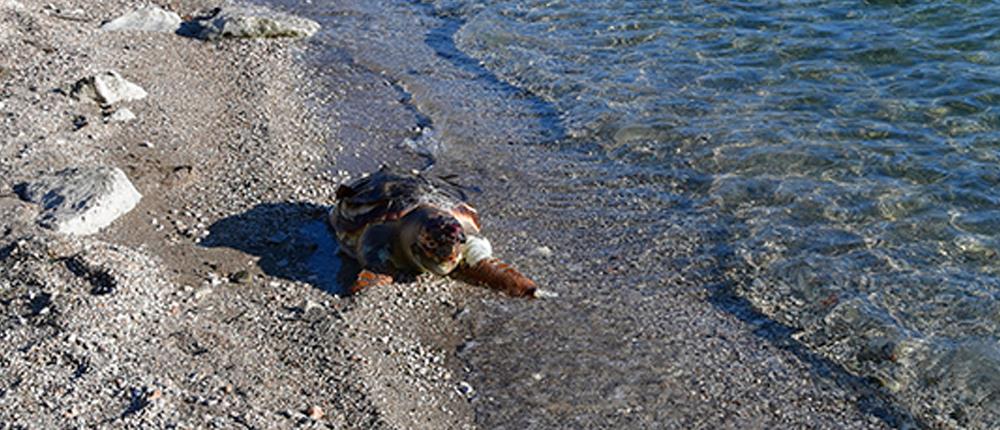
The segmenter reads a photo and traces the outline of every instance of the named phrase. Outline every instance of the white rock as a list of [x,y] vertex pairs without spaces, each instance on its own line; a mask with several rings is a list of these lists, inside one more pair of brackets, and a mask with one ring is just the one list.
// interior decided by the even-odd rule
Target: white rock
[[285,37],[300,38],[312,36],[320,29],[320,25],[315,21],[258,7],[231,7],[224,7],[212,18],[199,22],[201,28],[193,35],[199,38],[213,40],[224,38],[281,38]]
[[198,289],[194,292],[192,296],[194,300],[199,301],[206,297],[212,293],[212,288],[209,286],[205,286]]
[[465,381],[460,381],[457,386],[456,389],[459,393],[465,396],[466,398],[471,399],[475,396],[476,392],[472,385]]
[[148,94],[144,89],[137,85],[126,80],[116,72],[112,71],[108,71],[94,76],[94,85],[97,96],[107,104],[114,104],[120,101],[130,101],[144,99]]
[[539,288],[534,291],[533,296],[534,298],[543,299],[554,299],[559,297],[559,294],[553,291]]
[[140,194],[120,169],[108,166],[70,168],[18,186],[16,190],[22,199],[41,205],[42,211],[39,220],[39,224],[62,233],[76,235],[89,235],[97,232],[134,208],[141,198]]
[[113,112],[112,114],[105,118],[105,123],[128,122],[134,120],[138,117],[128,108],[122,107]]
[[546,246],[541,246],[534,249],[531,254],[534,255],[544,257],[550,257],[555,254],[550,247]]
[[323,305],[314,301],[310,300],[307,299],[303,307],[305,313],[307,313],[314,309],[318,310],[322,310],[324,309]]
[[182,21],[179,15],[173,12],[167,11],[155,6],[148,6],[123,15],[102,25],[101,29],[107,31],[126,31],[130,30],[160,32],[168,32],[172,33],[176,31],[180,28]]
[[120,74],[115,71],[109,70],[80,80],[73,86],[73,95],[78,98],[85,97],[91,98],[100,103],[106,105],[111,105],[123,101],[131,101],[145,98],[148,94],[143,88],[123,78]]

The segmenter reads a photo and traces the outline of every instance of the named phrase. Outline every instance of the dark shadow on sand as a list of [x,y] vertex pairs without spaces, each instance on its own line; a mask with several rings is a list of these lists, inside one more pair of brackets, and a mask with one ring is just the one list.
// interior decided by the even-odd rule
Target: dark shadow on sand
[[222,10],[217,7],[210,10],[205,11],[200,15],[191,17],[190,19],[186,19],[174,33],[179,36],[204,40],[207,40],[204,35],[204,31],[207,26],[212,25],[209,21],[215,17]]
[[219,220],[209,227],[209,234],[200,244],[206,247],[225,247],[235,249],[259,257],[258,266],[267,275],[308,284],[332,294],[345,295],[360,269],[353,260],[340,254],[333,234],[325,222],[327,207],[305,202],[261,203],[245,212]]

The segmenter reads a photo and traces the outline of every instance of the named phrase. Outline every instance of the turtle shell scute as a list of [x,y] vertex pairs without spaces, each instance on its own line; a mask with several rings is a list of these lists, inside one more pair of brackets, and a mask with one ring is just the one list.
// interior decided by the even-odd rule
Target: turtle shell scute
[[339,187],[337,191],[338,201],[334,226],[339,235],[348,236],[359,233],[368,225],[400,219],[414,209],[421,206],[430,206],[449,211],[458,206],[464,206],[465,194],[461,188],[442,179],[421,175],[400,174],[384,168],[373,174]]

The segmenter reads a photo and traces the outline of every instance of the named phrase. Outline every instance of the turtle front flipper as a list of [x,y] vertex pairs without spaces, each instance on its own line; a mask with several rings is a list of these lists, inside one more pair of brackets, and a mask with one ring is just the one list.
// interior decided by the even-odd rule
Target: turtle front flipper
[[393,277],[389,275],[375,272],[365,269],[360,272],[357,278],[350,288],[350,293],[353,295],[368,287],[390,285],[393,281]]
[[397,272],[391,261],[392,249],[393,229],[389,226],[382,224],[367,227],[361,235],[356,253],[363,270],[359,273],[357,278],[350,288],[350,293],[354,294],[368,287],[390,285],[394,280],[394,276]]
[[473,264],[461,264],[453,274],[456,278],[468,283],[503,291],[514,297],[535,297],[537,288],[534,282],[513,267],[495,258],[484,258]]

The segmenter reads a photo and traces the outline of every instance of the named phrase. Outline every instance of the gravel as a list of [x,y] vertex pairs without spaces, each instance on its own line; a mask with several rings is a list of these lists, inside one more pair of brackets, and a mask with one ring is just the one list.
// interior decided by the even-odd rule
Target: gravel
[[[379,293],[402,296],[393,316],[371,317],[390,297],[341,298],[321,288],[334,273],[309,271],[313,240],[332,241],[331,237],[303,238],[301,228],[320,222],[340,178],[324,169],[335,161],[323,148],[331,131],[314,116],[309,72],[294,60],[306,46],[288,39],[202,41],[169,33],[102,31],[99,23],[137,9],[135,2],[66,0],[53,7],[39,1],[0,2],[0,148],[0,424],[17,428],[169,428],[413,428],[416,422],[471,423],[468,407],[443,376],[448,371],[442,359],[448,349],[411,335],[403,324],[416,325],[428,311],[447,316],[451,310],[419,287],[398,286]],[[21,200],[13,187],[74,166],[117,165],[144,196],[135,208],[92,236],[72,237],[42,228],[35,222],[44,208]],[[126,103],[138,117],[127,123],[100,120],[108,114],[100,104],[70,96],[74,82],[103,70],[115,70],[143,87],[148,97]],[[183,16],[203,16],[216,5],[203,1],[171,1],[158,6]],[[370,338],[388,336],[397,355],[385,355]],[[268,237],[288,238],[275,244]]]

